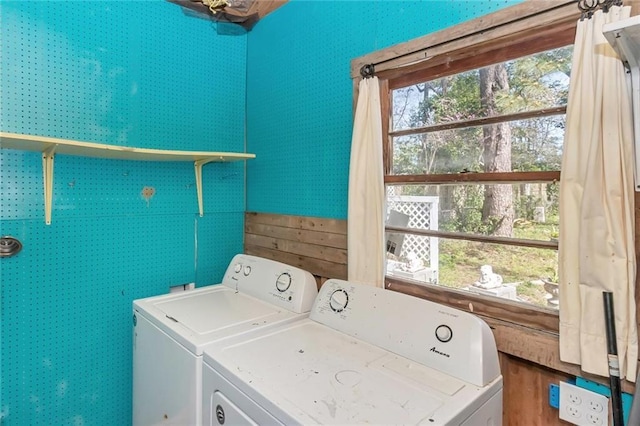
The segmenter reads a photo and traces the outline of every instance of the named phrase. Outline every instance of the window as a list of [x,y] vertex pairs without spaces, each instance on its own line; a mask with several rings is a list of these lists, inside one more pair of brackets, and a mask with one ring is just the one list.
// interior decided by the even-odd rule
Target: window
[[[432,79],[425,72],[425,80],[390,90],[390,116],[387,187],[387,274],[391,277],[432,284],[552,308],[558,307],[557,286],[558,186],[572,50],[570,45]],[[404,227],[403,234],[391,232]]]
[[[526,327],[540,339],[551,342],[559,327],[557,308],[558,294],[553,282],[557,277],[558,189],[571,54],[579,12],[573,1],[526,2],[438,32],[352,60],[351,75],[358,78],[363,65],[373,64],[381,86],[385,179],[387,198],[386,248],[387,264],[385,287],[483,315],[496,330],[498,342],[505,351],[539,362],[542,355],[520,351],[522,344],[511,337],[511,326]],[[558,358],[551,345],[546,358]],[[562,368],[555,360],[547,366]]]

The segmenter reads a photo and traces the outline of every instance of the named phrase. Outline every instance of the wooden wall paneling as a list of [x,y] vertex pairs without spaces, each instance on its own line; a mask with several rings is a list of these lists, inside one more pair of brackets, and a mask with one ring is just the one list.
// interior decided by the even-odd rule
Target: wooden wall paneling
[[[346,264],[346,251],[320,245],[301,242],[294,240],[288,240],[283,238],[259,235],[251,234],[246,234],[244,243],[248,246],[259,246],[283,251],[289,253],[294,253],[302,256],[321,259],[336,263]],[[304,237],[304,232],[300,237]]]
[[[516,325],[508,322],[485,317],[479,315],[491,328],[494,334],[498,350],[502,354],[509,355],[538,367],[544,368],[569,376],[579,376],[594,382],[609,386],[609,381],[607,377],[596,376],[582,371],[578,365],[566,363],[560,360],[559,337],[557,333],[546,332]],[[635,388],[634,384],[622,379],[621,383],[623,392],[633,393]]]
[[307,217],[248,212],[245,216],[245,252],[289,264],[310,271],[316,278],[319,287],[326,279],[333,278],[347,279],[347,230],[346,221],[333,219]]
[[284,215],[252,212],[247,212],[245,216],[247,223],[259,223],[278,226],[329,232],[343,234],[347,234],[347,224],[345,220],[332,219],[301,216]]
[[315,276],[319,286],[329,278],[333,278],[346,279],[347,275],[347,270],[346,265],[340,265],[335,263],[323,261],[319,259],[313,259],[293,253],[288,253],[281,251],[257,246],[253,246],[245,244],[245,253],[274,260],[301,268],[309,271]]
[[251,222],[246,224],[246,228],[247,234],[254,235],[268,236],[283,240],[292,241],[308,244],[342,249],[346,249],[346,235],[342,234],[320,231],[316,231],[284,227]]
[[503,377],[503,424],[510,426],[540,426],[569,425],[569,423],[559,419],[558,410],[550,406],[548,402],[548,390],[551,383],[557,384],[561,381],[566,381],[572,377],[563,373],[544,368],[535,364],[500,352],[500,364]]

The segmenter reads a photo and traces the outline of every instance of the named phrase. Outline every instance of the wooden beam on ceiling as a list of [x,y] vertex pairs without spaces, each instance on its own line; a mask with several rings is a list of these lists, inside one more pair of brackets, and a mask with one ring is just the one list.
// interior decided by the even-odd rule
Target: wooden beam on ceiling
[[203,18],[218,22],[228,22],[240,24],[248,31],[261,19],[278,8],[285,4],[289,0],[256,0],[252,2],[248,9],[238,10],[232,7],[228,7],[214,15],[207,6],[203,4],[200,0],[167,0],[170,2],[196,12]]

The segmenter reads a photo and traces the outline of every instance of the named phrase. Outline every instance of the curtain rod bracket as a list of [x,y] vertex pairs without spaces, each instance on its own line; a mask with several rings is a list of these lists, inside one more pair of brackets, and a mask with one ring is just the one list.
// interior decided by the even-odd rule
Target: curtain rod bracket
[[369,78],[374,76],[375,75],[375,71],[374,64],[364,64],[360,69],[360,74],[364,79]]

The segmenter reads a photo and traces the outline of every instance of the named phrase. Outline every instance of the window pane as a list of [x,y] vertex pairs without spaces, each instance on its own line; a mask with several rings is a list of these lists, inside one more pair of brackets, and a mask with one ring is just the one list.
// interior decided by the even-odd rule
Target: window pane
[[392,129],[397,130],[421,127],[431,125],[541,109],[564,105],[567,103],[572,46],[568,46],[479,69],[469,71],[393,90],[392,95]]
[[393,138],[393,162],[392,175],[458,173],[463,171],[484,172],[560,170],[565,121],[565,114],[560,115],[528,119],[490,125],[448,130],[397,137]]
[[[489,296],[507,299],[549,308],[558,309],[557,273],[557,252],[552,250],[518,247],[441,238],[431,238],[406,235],[402,254],[398,256],[387,253],[387,275],[424,284],[432,284]],[[413,247],[412,237],[425,239],[435,250],[423,252]]]
[[[490,235],[532,240],[549,241],[557,239],[559,226],[558,207],[558,193],[559,187],[557,183],[520,183],[516,184],[475,184],[427,185],[387,185],[387,224],[391,226],[444,231],[481,235]],[[402,248],[404,255],[415,249],[413,242],[410,246]],[[426,252],[426,248],[420,248],[419,254]],[[414,243],[426,247],[426,242]],[[429,237],[421,237],[417,241],[421,241]]]

